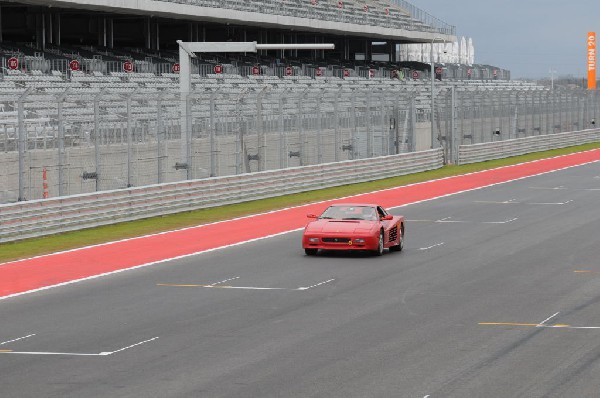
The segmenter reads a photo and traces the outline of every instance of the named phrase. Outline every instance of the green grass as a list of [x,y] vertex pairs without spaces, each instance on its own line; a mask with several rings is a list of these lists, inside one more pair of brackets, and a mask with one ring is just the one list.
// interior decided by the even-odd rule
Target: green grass
[[9,243],[0,244],[0,263],[18,259],[72,249],[80,247],[192,226],[278,209],[389,188],[451,176],[469,173],[514,164],[593,149],[600,148],[600,142],[548,151],[460,166],[451,165],[435,170],[380,180],[336,187],[225,206],[187,212],[171,215],[71,232]]

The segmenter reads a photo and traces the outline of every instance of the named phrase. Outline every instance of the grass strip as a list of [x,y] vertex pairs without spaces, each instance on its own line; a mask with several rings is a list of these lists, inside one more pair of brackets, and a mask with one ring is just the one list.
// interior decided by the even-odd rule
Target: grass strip
[[436,170],[366,182],[335,187],[224,206],[185,212],[172,215],[157,217],[47,236],[0,244],[0,263],[92,245],[209,223],[278,209],[363,193],[474,172],[562,155],[600,148],[600,142],[571,147],[464,165],[448,165]]

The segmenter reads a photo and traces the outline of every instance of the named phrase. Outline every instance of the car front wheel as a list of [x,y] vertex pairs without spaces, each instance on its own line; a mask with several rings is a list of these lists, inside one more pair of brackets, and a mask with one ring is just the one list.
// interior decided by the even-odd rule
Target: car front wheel
[[376,251],[374,251],[374,254],[378,256],[379,256],[383,255],[384,247],[384,235],[383,231],[380,231],[378,245]]

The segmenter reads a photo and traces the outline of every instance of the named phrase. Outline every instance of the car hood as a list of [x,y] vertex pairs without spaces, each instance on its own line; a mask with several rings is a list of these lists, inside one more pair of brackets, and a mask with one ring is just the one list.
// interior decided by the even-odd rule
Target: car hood
[[377,223],[375,221],[361,220],[317,220],[307,224],[306,230],[310,232],[327,233],[343,233],[364,232],[368,232],[374,229]]

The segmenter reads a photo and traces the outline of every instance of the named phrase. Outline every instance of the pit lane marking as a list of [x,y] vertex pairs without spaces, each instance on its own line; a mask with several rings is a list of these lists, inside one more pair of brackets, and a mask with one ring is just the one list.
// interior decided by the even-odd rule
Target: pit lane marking
[[583,270],[576,270],[572,272],[579,273],[585,273],[596,274],[600,274],[600,272],[599,271]]
[[22,340],[36,335],[34,334],[30,334],[25,336],[24,336],[10,340],[2,342],[0,342],[0,346],[5,345],[9,343],[10,343]]
[[132,348],[158,339],[160,337],[155,337],[150,339],[146,340],[124,347],[117,350],[108,352],[92,353],[80,353],[58,352],[46,352],[42,351],[34,352],[21,351],[5,350],[0,350],[0,354],[8,354],[31,355],[46,355],[69,356],[109,356]]
[[[192,287],[207,288],[230,289],[253,290],[280,290],[299,291],[303,291],[323,285],[331,282],[336,280],[333,278],[328,280],[320,282],[316,284],[309,286],[294,288],[265,287],[240,286],[222,285],[218,285],[219,282],[211,284],[180,284],[158,283],[157,286],[174,287]],[[237,279],[240,277],[232,278],[233,279]]]

